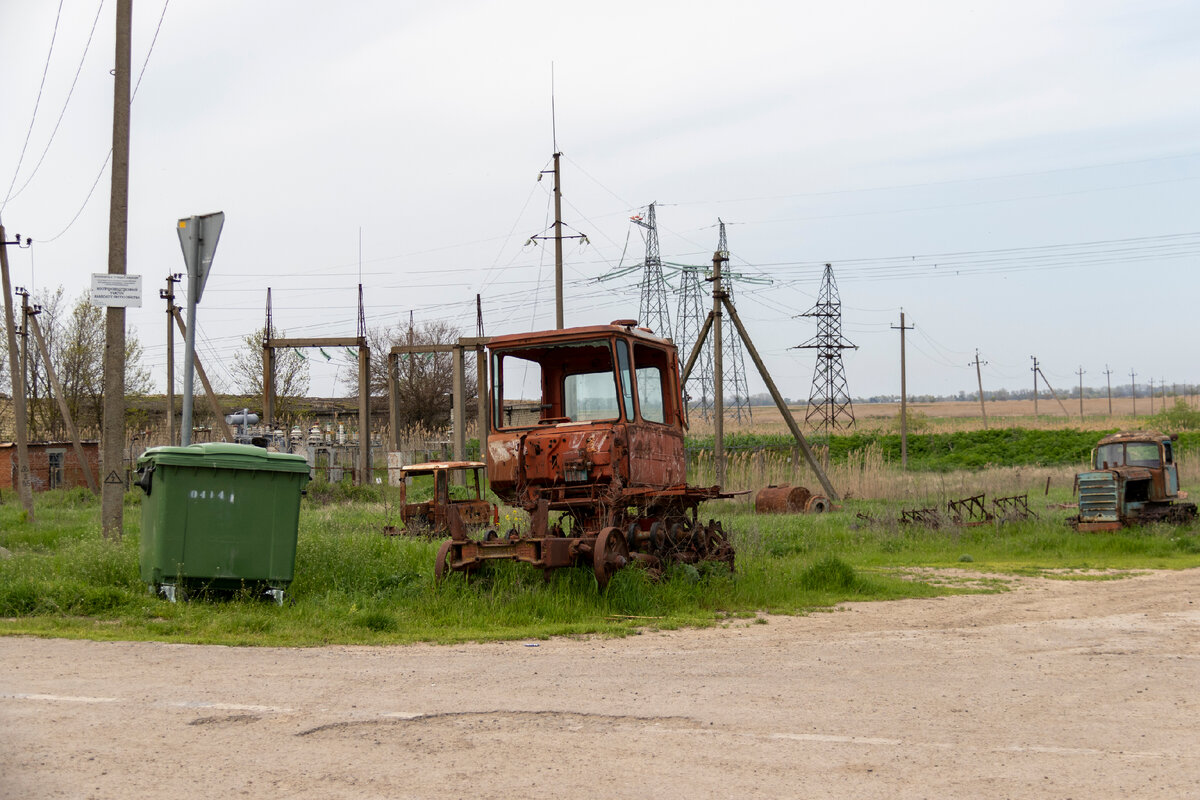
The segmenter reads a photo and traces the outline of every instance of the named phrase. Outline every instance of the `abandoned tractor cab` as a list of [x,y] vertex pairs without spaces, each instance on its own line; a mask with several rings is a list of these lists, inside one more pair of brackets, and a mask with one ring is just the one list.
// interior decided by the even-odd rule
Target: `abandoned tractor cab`
[[[451,533],[450,515],[455,515],[458,525],[476,529],[496,524],[498,520],[498,509],[484,498],[481,474],[486,467],[485,462],[467,461],[453,461],[413,464],[402,467],[396,475],[400,489],[401,518],[407,534],[441,536]],[[432,497],[424,502],[408,503],[408,492],[414,478],[432,477]]]
[[694,487],[686,485],[684,443],[686,426],[675,345],[627,319],[604,325],[497,337],[490,340],[490,424],[486,457],[490,487],[501,499],[531,514],[530,532],[488,533],[477,542],[455,532],[439,553],[435,571],[440,578],[449,570],[468,570],[490,559],[514,559],[548,570],[579,563],[591,565],[602,589],[614,572],[635,558],[655,572],[666,562],[722,561],[732,567],[734,554],[718,523],[700,524],[697,508],[702,501],[724,496],[719,487]]
[[1154,432],[1134,431],[1117,433],[1102,438],[1092,453],[1091,470],[1076,475],[1079,498],[1079,515],[1070,520],[1076,529],[1086,531],[1115,530],[1125,526],[1159,521],[1184,522],[1195,518],[1198,509],[1194,503],[1179,502],[1188,496],[1180,491],[1174,446],[1178,434],[1166,435]]

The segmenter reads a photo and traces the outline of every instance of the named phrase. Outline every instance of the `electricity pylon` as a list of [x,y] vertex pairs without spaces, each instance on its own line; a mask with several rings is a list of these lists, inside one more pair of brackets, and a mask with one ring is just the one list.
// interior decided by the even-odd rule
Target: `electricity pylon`
[[855,424],[852,403],[848,393],[842,357],[842,350],[858,348],[843,337],[841,331],[841,304],[831,264],[826,264],[817,301],[810,310],[798,316],[811,317],[817,319],[817,334],[806,342],[791,349],[816,349],[817,354],[805,423],[811,429],[824,428],[827,433],[838,427],[852,428]]
[[667,300],[666,284],[663,273],[656,222],[655,207],[656,203],[652,202],[648,207],[645,217],[638,215],[631,217],[631,221],[647,230],[646,241],[646,253],[644,262],[639,311],[639,323],[651,329],[659,336],[671,336],[673,329],[671,325]]
[[[723,382],[733,390],[733,408],[727,407],[727,414],[741,422],[744,416],[748,422],[752,417],[741,339],[734,335],[724,340],[723,365],[725,372]],[[719,242],[717,250],[722,254],[727,263],[729,259],[725,223],[719,219]],[[726,294],[731,304],[734,302],[733,279],[726,284]]]

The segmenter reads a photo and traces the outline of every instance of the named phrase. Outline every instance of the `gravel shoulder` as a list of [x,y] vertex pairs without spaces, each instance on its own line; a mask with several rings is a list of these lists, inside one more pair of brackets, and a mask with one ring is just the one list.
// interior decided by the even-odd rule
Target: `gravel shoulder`
[[450,646],[253,648],[0,637],[0,798],[154,798],[180,795],[351,798],[504,798],[542,796],[565,798],[867,797],[1178,798],[1198,794],[1200,763],[1194,744],[1200,707],[1200,570],[1144,572],[1117,580],[1011,579],[1008,593],[855,604],[801,617],[766,617],[703,630],[648,632],[622,639],[578,638]]

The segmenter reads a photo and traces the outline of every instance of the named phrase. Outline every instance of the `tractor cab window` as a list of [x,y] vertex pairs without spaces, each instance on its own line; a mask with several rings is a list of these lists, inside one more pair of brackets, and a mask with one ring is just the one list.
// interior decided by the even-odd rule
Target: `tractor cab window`
[[1163,442],[1163,462],[1165,465],[1169,465],[1173,463],[1173,450],[1171,442]]
[[1131,466],[1154,467],[1161,466],[1158,444],[1152,443],[1127,443],[1126,448],[1126,464]]
[[521,347],[494,352],[492,378],[494,424],[497,429],[530,427],[541,424],[617,419],[621,417],[621,402],[611,343],[606,339],[533,347]]
[[1114,443],[1100,446],[1096,449],[1094,465],[1095,469],[1101,469],[1122,466],[1124,463],[1124,445],[1120,443]]
[[667,422],[669,410],[673,411],[673,407],[669,405],[668,376],[671,365],[666,352],[660,349],[639,344],[635,346],[635,367],[640,415],[643,421],[662,423]]

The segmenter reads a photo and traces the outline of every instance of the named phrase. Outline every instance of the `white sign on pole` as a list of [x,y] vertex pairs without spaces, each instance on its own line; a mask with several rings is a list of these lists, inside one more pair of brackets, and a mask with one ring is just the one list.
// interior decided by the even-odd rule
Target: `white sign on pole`
[[91,288],[91,302],[97,306],[132,307],[142,307],[142,275],[128,275],[100,273],[92,275]]
[[224,217],[223,211],[178,220],[178,233],[189,277],[193,279],[189,288],[194,290],[196,302],[200,300],[206,283],[215,251],[223,225]]

